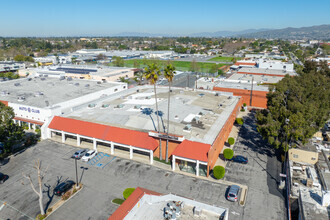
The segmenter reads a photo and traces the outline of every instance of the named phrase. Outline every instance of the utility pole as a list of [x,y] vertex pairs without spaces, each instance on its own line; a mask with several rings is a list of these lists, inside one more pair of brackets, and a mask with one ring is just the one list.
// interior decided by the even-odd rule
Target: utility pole
[[252,77],[251,91],[250,96],[250,106],[252,106],[252,99],[253,89],[253,85],[254,77]]
[[76,185],[78,188],[78,177],[77,164],[77,158],[74,158],[75,162],[76,178]]

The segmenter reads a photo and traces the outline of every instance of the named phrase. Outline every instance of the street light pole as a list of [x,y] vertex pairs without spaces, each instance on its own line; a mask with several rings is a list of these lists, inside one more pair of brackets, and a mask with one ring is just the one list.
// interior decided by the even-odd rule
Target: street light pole
[[77,164],[77,158],[75,158],[75,163],[76,177],[76,185],[78,188],[78,177]]

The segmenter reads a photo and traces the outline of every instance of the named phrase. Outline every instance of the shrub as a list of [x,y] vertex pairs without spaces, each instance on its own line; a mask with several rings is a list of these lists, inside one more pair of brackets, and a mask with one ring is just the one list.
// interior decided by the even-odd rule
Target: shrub
[[242,118],[236,118],[236,123],[240,125],[243,125],[244,121]]
[[117,198],[115,199],[113,199],[112,202],[116,204],[121,205],[125,200]]
[[124,190],[123,195],[123,196],[125,200],[134,192],[135,188],[128,188]]
[[246,107],[248,105],[245,103],[243,103],[243,106]]
[[48,208],[47,212],[50,213],[54,210],[52,208]]
[[77,190],[76,186],[74,186],[72,194],[74,194],[78,191]]
[[245,109],[243,108],[239,111],[244,112],[245,112]]
[[217,179],[222,179],[224,177],[225,173],[225,168],[221,166],[215,166],[213,170],[213,176]]
[[234,153],[232,149],[227,148],[227,150],[226,148],[223,152],[224,157],[227,159],[232,159],[232,158],[234,155]]
[[44,215],[38,214],[36,218],[37,220],[41,220],[45,219],[47,215],[45,213]]
[[68,200],[66,199],[70,198],[71,194],[71,191],[67,191],[63,196],[62,194],[62,199],[64,200]]
[[229,145],[233,145],[235,142],[234,138],[230,137],[228,140]]

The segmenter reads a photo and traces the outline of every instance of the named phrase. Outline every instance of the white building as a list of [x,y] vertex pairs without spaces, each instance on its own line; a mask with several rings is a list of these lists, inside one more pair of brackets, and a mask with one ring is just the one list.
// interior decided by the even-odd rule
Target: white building
[[279,61],[271,60],[259,59],[257,62],[258,69],[259,68],[263,69],[278,70],[282,70],[288,72],[292,72],[294,71],[294,67],[293,63],[288,63]]

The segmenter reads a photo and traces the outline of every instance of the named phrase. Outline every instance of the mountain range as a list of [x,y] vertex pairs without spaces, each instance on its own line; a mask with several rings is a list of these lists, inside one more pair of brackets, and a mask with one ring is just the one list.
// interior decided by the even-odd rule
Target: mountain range
[[155,34],[150,33],[130,32],[123,32],[112,36],[120,37],[178,37],[186,36],[193,37],[236,37],[257,38],[280,39],[321,39],[330,40],[330,25],[319,25],[317,26],[304,27],[296,28],[291,27],[280,29],[268,29],[264,28],[262,29],[250,29],[239,31],[227,31],[207,32],[195,33],[186,35],[174,34],[163,34],[159,33]]

